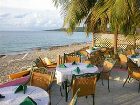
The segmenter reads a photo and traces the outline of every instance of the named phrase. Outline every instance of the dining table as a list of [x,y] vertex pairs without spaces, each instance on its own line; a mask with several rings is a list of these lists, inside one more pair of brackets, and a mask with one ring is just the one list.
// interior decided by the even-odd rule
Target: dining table
[[90,57],[90,55],[94,53],[95,53],[95,52],[100,50],[100,47],[95,47],[87,49],[86,50],[86,51],[88,55],[89,59]]
[[136,54],[138,55],[128,55],[127,57],[133,61],[139,68],[140,66],[140,54]]
[[[90,67],[87,66],[90,64],[80,63],[73,64],[71,63],[64,63],[62,67],[58,65],[56,68],[56,72],[55,75],[57,82],[57,84],[62,85],[63,82],[65,85],[65,87],[67,87],[68,80],[70,83],[72,79],[72,76],[73,74],[78,75],[88,73],[100,73],[100,71],[97,66],[94,65]],[[66,98],[66,102],[68,97],[67,89],[68,88],[65,88]],[[79,74],[77,71],[75,71],[78,67],[80,71],[79,70]]]
[[15,92],[18,87],[19,86],[7,86],[9,87],[0,88],[0,94],[5,97],[1,98],[0,99],[0,105],[20,105],[25,99],[25,98],[29,97],[35,102],[36,102],[37,105],[49,105],[50,100],[49,98],[49,94],[44,90],[38,87],[32,86],[27,86],[27,88],[25,92],[25,95],[23,91],[20,91],[16,93]]

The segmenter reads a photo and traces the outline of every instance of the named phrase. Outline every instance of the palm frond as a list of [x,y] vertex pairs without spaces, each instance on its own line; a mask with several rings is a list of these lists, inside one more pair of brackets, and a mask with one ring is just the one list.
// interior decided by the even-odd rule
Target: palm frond
[[71,0],[70,4],[68,8],[64,22],[64,27],[67,27],[69,31],[73,32],[72,31],[76,28],[75,27],[80,24],[89,13],[91,9],[94,5],[96,0]]

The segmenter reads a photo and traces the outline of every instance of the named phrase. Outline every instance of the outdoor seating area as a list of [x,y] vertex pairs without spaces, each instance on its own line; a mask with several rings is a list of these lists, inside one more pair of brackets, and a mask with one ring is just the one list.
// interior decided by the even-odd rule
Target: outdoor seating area
[[[27,92],[29,87],[35,88],[37,87],[42,89],[46,92],[47,96],[45,96],[47,101],[45,105],[103,105],[101,104],[109,105],[115,105],[120,104],[125,105],[129,105],[133,102],[128,100],[135,97],[134,101],[138,99],[140,88],[140,77],[139,64],[140,66],[139,57],[139,53],[132,53],[131,55],[125,52],[119,52],[117,56],[114,56],[114,52],[113,52],[112,48],[105,48],[97,47],[96,51],[92,48],[94,51],[90,54],[86,51],[90,49],[89,47],[83,48],[79,50],[68,54],[64,53],[63,56],[58,55],[57,62],[51,62],[47,57],[43,58],[39,57],[32,61],[32,65],[26,69],[22,71],[8,75],[9,79],[11,79],[11,83],[8,82],[0,85],[0,93],[6,97],[5,92],[8,88],[13,90],[17,87],[21,85],[27,86]],[[41,105],[32,95],[28,94],[30,97],[40,105]],[[0,100],[4,103],[9,98],[3,98]],[[24,98],[26,98],[26,93],[25,91]],[[17,96],[13,95],[18,101]],[[134,94],[131,97],[130,94]],[[43,100],[40,97],[39,100]],[[136,105],[139,102],[135,102]],[[21,103],[21,98],[19,102]],[[21,97],[21,92],[20,95]],[[36,104],[31,104],[34,105]],[[23,101],[23,97],[22,100]]]
[[0,27],[0,105],[140,105],[140,37],[140,0],[65,0],[1,0],[0,8],[0,20],[1,18]]

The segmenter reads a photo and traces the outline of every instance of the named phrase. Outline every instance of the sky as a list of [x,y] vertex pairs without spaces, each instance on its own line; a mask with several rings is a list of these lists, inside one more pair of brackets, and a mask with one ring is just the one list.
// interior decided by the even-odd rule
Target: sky
[[62,27],[63,23],[63,16],[60,15],[60,9],[56,8],[52,2],[52,0],[0,0],[0,31],[4,31],[19,30],[23,31],[24,30],[40,30],[53,29],[57,29]]

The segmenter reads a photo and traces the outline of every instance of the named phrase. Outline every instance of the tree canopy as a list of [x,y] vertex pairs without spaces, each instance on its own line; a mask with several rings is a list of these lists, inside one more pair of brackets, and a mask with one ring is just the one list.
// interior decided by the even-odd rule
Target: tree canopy
[[68,31],[68,32],[72,32],[75,28],[75,27],[80,25],[81,21],[82,23],[83,21],[86,33],[99,31],[103,32],[107,30],[108,26],[109,26],[111,32],[115,32],[116,31],[123,34],[130,34],[135,33],[136,29],[136,28],[140,26],[139,22],[140,20],[140,0],[53,0],[56,7],[61,7],[61,12],[65,18],[64,19],[64,27],[66,27]]

